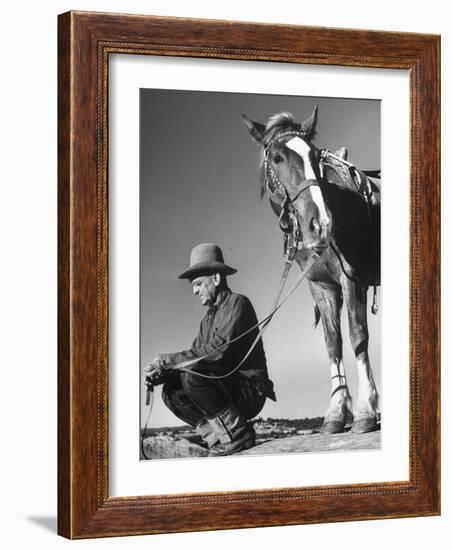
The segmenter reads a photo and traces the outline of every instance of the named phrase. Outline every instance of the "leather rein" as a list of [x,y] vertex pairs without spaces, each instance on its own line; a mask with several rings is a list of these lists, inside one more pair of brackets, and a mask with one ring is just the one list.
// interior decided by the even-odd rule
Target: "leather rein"
[[[223,344],[203,357],[183,362],[172,368],[173,370],[188,371],[193,375],[205,378],[219,379],[229,377],[239,369],[249,356],[257,343],[262,337],[274,315],[293,293],[320,257],[321,253],[314,252],[311,256],[292,288],[281,302],[280,298],[297,251],[303,247],[303,237],[295,208],[293,204],[305,190],[313,186],[322,187],[318,180],[305,180],[294,197],[290,197],[286,188],[280,181],[269,160],[269,149],[277,141],[285,137],[295,137],[306,138],[306,134],[300,131],[287,131],[276,135],[264,148],[265,190],[270,200],[276,205],[280,205],[281,201],[280,226],[285,234],[285,265],[271,311],[265,318],[237,337]],[[224,347],[240,339],[258,327],[260,329],[244,358],[231,370],[223,375],[208,375],[195,371],[191,367]],[[150,459],[145,450],[144,440],[151,415],[154,398],[154,386],[149,382],[146,393],[146,404],[149,408],[148,415],[140,440],[143,458]],[[284,214],[288,216],[291,222],[287,229],[282,228]],[[322,149],[320,159],[324,161],[328,154],[339,160],[339,159],[327,151]],[[321,181],[323,177],[323,168],[321,162],[319,166]],[[270,185],[269,178],[274,187],[273,191]]]
[[[205,356],[185,361],[172,367],[171,370],[180,371],[187,371],[195,376],[212,379],[222,379],[230,376],[239,370],[251,353],[263,335],[274,315],[291,296],[295,291],[311,269],[321,256],[321,252],[313,252],[299,276],[290,290],[281,301],[280,299],[292,265],[295,254],[288,251],[285,258],[285,264],[275,297],[271,311],[266,317],[238,336],[224,343],[207,354]],[[205,374],[201,372],[195,371],[191,368],[199,362],[208,358],[218,351],[242,338],[259,327],[260,329],[247,352],[240,362],[231,370],[222,375]],[[146,406],[149,406],[148,415],[144,427],[141,432],[140,441],[140,447],[142,455],[146,459],[152,459],[146,453],[144,441],[151,416],[154,399],[154,387],[152,383],[146,383]]]

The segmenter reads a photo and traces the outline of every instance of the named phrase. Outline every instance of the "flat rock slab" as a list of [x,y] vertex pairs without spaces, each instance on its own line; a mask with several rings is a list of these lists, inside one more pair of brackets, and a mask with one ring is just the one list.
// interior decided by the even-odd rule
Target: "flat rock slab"
[[307,435],[297,435],[285,438],[281,438],[270,440],[258,441],[255,447],[237,454],[246,455],[292,453],[322,452],[346,450],[366,450],[379,449],[381,444],[381,431],[375,431],[364,434],[354,434],[350,432],[346,432],[341,434],[325,435],[318,433]]
[[169,436],[156,436],[152,437],[145,437],[143,444],[145,453],[145,457],[140,458],[158,459],[199,457],[208,456],[208,450],[200,445],[185,438],[176,438]]
[[[235,454],[234,456],[248,456],[290,453],[322,452],[356,450],[368,450],[379,449],[381,444],[381,431],[375,431],[367,434],[357,434],[346,432],[341,434],[327,435],[316,433],[297,435],[273,439],[259,439],[253,448]],[[144,438],[144,446],[147,458],[154,459],[204,457],[208,455],[208,450],[194,442],[184,438],[176,438],[169,436],[156,436]]]

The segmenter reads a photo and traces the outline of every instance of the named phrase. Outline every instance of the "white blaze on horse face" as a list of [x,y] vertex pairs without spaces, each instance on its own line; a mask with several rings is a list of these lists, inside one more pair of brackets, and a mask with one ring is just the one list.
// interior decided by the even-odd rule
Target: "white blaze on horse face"
[[[309,157],[309,151],[310,149],[307,143],[299,137],[295,137],[287,141],[285,145],[290,149],[297,153],[303,160],[305,171],[305,176],[307,180],[317,180],[316,176]],[[311,186],[309,188],[313,200],[319,210],[320,218],[319,220],[322,225],[327,226],[330,222],[320,188],[317,186]]]

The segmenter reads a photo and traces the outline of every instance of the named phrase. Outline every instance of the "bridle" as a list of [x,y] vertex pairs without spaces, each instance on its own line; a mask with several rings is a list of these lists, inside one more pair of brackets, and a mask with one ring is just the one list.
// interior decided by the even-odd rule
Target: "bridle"
[[[295,130],[288,130],[277,133],[264,147],[264,157],[263,161],[264,177],[264,187],[267,195],[274,204],[281,206],[281,212],[279,218],[280,227],[285,234],[285,252],[289,254],[289,248],[295,251],[304,247],[304,240],[294,203],[307,189],[314,186],[322,188],[320,182],[322,178],[317,176],[316,180],[311,179],[303,181],[295,196],[291,197],[287,189],[280,180],[274,169],[270,160],[270,150],[275,143],[285,138],[291,138],[298,137],[304,140],[308,135],[303,132]],[[273,190],[270,184],[270,181],[273,185]],[[284,221],[288,219],[290,223]]]
[[[269,159],[270,151],[271,147],[278,141],[286,137],[291,138],[298,137],[304,140],[308,136],[303,132],[295,130],[279,132],[264,146],[264,163],[265,179],[264,184],[269,197],[281,200],[287,200],[291,203],[294,203],[305,190],[313,186],[322,187],[318,179],[314,180],[306,180],[301,184],[301,188],[294,197],[290,197],[286,188],[279,179]],[[269,184],[269,179],[274,184],[275,191],[272,191]]]

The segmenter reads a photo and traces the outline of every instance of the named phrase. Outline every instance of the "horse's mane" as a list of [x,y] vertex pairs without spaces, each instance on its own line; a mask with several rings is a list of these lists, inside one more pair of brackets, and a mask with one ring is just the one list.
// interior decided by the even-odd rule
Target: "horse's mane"
[[301,124],[297,123],[294,119],[292,114],[288,112],[281,112],[274,115],[269,118],[265,127],[265,131],[264,138],[263,142],[265,146],[280,132],[289,130],[300,131],[301,129]]

